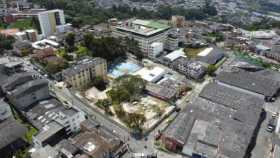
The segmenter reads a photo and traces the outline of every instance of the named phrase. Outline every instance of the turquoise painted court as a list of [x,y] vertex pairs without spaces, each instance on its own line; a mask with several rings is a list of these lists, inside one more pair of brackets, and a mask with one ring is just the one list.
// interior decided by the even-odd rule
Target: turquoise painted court
[[128,60],[126,60],[121,62],[120,62],[116,64],[112,64],[109,69],[108,72],[108,76],[112,78],[116,78],[122,76],[126,74],[132,74],[137,71],[141,69],[142,67],[139,65]]

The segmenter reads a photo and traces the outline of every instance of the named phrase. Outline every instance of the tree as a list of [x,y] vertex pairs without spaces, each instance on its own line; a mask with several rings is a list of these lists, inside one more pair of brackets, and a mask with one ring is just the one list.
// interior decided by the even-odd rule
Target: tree
[[141,130],[142,127],[146,120],[145,116],[143,114],[133,113],[129,113],[127,117],[128,119],[127,118],[127,123],[130,129],[131,128],[135,130]]
[[82,22],[83,22],[81,18],[77,17],[76,17],[74,18],[73,18],[72,22],[72,26],[76,28],[80,28],[82,24]]
[[66,36],[65,41],[67,45],[68,46],[70,51],[74,51],[73,50],[75,46],[75,34],[73,33],[68,33]]
[[13,49],[13,44],[15,41],[14,37],[10,36],[5,36],[1,34],[0,35],[0,51],[2,52],[4,50],[9,50]]
[[79,45],[78,44],[76,53],[78,57],[80,57],[85,56],[89,54],[89,49],[88,48],[81,45]]
[[88,48],[89,49],[93,48],[92,47],[92,44],[94,39],[93,35],[91,33],[87,33],[86,35],[85,33],[83,40],[84,46]]
[[90,55],[93,57],[100,57],[105,59],[109,62],[111,62],[117,58],[126,56],[125,51],[125,47],[121,44],[121,40],[112,37],[94,38],[92,34],[87,33],[84,37],[84,46],[88,48],[90,51]]
[[137,76],[127,75],[125,75],[118,78],[113,82],[113,86],[111,90],[107,92],[113,103],[119,104],[122,102],[127,101],[131,101],[137,99],[142,93],[144,91],[146,82],[141,78]]
[[105,90],[106,88],[106,84],[103,78],[99,76],[97,76],[93,79],[92,83],[94,87],[95,86],[97,89],[101,90]]
[[53,62],[49,62],[47,63],[45,68],[47,72],[51,73],[53,74],[58,72],[68,67],[68,66],[67,62],[61,61],[62,62],[58,62],[52,61]]
[[107,113],[110,113],[111,112],[110,109],[111,104],[112,105],[110,101],[111,100],[105,99],[101,99],[103,100],[99,100],[96,102],[96,106],[101,107],[99,108],[105,109],[103,110]]
[[215,75],[215,72],[217,69],[215,65],[210,64],[207,68],[207,71],[208,75],[213,76]]
[[140,48],[138,41],[134,40],[136,39],[126,37],[124,40],[126,48],[127,51],[132,54],[136,56],[138,60],[142,60],[144,56],[143,57],[143,53]]

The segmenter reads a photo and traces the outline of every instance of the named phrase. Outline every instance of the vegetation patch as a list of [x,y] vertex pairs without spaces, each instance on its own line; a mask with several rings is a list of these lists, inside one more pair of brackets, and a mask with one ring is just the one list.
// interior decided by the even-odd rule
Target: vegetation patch
[[184,49],[185,55],[189,58],[197,58],[198,54],[206,48],[186,48]]

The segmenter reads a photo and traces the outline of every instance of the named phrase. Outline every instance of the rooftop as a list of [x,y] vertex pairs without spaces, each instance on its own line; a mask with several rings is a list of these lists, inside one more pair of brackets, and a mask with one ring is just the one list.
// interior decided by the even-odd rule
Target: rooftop
[[74,76],[83,71],[89,68],[91,68],[95,66],[96,65],[103,64],[101,63],[106,63],[106,60],[102,58],[96,57],[97,58],[93,58],[87,57],[89,58],[86,58],[78,62],[74,65],[72,67],[68,68],[62,72],[62,76],[65,77],[70,77]]
[[241,92],[242,91],[233,90],[230,88],[220,85],[216,83],[211,83],[205,86],[205,87],[199,95],[201,97],[211,101],[225,106],[230,108],[234,110],[237,110],[245,106],[251,106],[260,105],[264,104],[264,103],[263,99]]
[[103,158],[105,154],[108,154],[109,152],[113,152],[119,148],[121,144],[120,140],[107,141],[107,140],[102,138],[99,134],[93,131],[89,132],[90,131],[86,131],[79,134],[72,139],[74,144],[79,148],[89,155],[96,158]]
[[135,20],[130,20],[123,22],[122,26],[115,27],[119,30],[124,31],[125,31],[133,33],[147,37],[169,29],[170,27],[167,25],[156,21],[144,20],[137,19]]
[[10,91],[14,89],[14,88],[27,82],[33,80],[33,75],[32,73],[28,73],[24,72],[25,73],[18,73],[14,74],[5,80],[5,83],[1,85],[2,89],[5,91]]
[[177,92],[176,88],[170,87],[164,87],[166,86],[150,83],[148,83],[145,88],[146,88],[146,89],[150,94],[160,98],[163,99],[171,99],[176,96]]
[[145,68],[143,68],[133,74],[134,75],[138,75],[145,80],[149,82],[157,82],[155,81],[159,80],[160,76],[161,78],[163,74],[164,76],[165,70],[159,67],[155,67],[151,69]]
[[9,104],[7,104],[4,100],[0,98],[0,122],[12,116],[12,114]]
[[210,47],[203,50],[203,51],[198,54],[198,60],[205,63],[214,65],[215,64],[224,57],[224,55],[223,51],[217,48]]
[[20,124],[15,120],[11,118],[6,120],[1,123],[0,124],[0,149],[4,148],[5,147],[16,140],[20,138],[23,138],[27,130],[25,127]]
[[171,61],[171,62],[179,58],[180,57],[186,57],[185,54],[184,49],[182,48],[178,50],[176,50],[168,54],[163,58],[165,58]]
[[34,137],[41,142],[43,142],[62,130],[63,130],[64,127],[56,122],[54,121],[53,121],[49,123],[42,127],[44,128],[40,129],[39,133],[36,135]]
[[182,152],[187,155],[191,155],[194,153],[209,157],[209,158],[224,157],[230,158],[245,157],[247,148],[251,141],[254,131],[257,126],[263,106],[263,101],[252,95],[219,85],[215,83],[211,83],[206,86],[198,98],[188,104],[188,108],[184,109],[175,120],[167,129],[164,134],[166,136],[170,138],[175,139],[185,145]]
[[41,101],[35,105],[32,106],[34,107],[30,109],[26,114],[27,119],[38,129],[40,129],[44,127],[45,125],[54,120],[62,120],[67,116],[71,116],[78,112],[78,111],[72,108],[66,108],[57,100],[53,98],[54,99],[50,99],[42,101]]
[[12,91],[8,92],[9,97],[10,96],[17,97],[21,97],[26,95],[30,93],[43,87],[48,87],[48,81],[43,79],[35,79],[37,80],[33,80],[23,84],[19,86],[15,89]]
[[269,97],[276,95],[278,91],[280,88],[280,83],[274,80],[264,77],[253,72],[238,71],[236,72],[222,72],[218,75],[216,79],[220,82],[233,86],[249,91],[266,96],[270,96]]
[[59,153],[52,147],[50,145],[46,145],[45,147],[37,149],[35,152],[31,153],[31,158],[53,158],[57,157]]

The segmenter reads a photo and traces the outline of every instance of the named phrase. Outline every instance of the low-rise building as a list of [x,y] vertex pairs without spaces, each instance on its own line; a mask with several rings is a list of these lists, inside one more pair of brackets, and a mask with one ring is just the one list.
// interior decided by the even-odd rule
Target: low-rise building
[[98,38],[103,37],[107,37],[111,36],[112,31],[108,23],[102,23],[95,25],[91,28],[93,29],[90,29],[90,32],[92,32],[94,36]]
[[33,48],[32,47],[32,46],[29,42],[25,41],[16,41],[13,45],[13,51],[14,51],[16,55],[21,56],[25,56],[31,53],[32,53]]
[[110,157],[118,157],[122,155],[127,149],[127,148],[126,144],[111,131],[107,129],[103,128],[96,128],[92,120],[87,120],[82,123],[82,132],[74,137],[75,138],[71,139],[72,143],[76,146],[81,150],[83,151],[83,154],[89,157],[99,158]]
[[34,136],[34,143],[36,147],[43,147],[47,145],[51,145],[52,146],[56,144],[61,140],[68,137],[72,133],[80,131],[80,125],[85,119],[85,114],[81,111],[73,107],[66,107],[62,105],[59,101],[54,98],[49,99],[41,101],[36,104],[24,114],[28,121],[35,127],[39,130],[38,134]]
[[21,110],[25,110],[29,108],[30,106],[38,101],[50,98],[49,88],[48,85],[48,81],[41,79],[35,79],[37,80],[32,80],[16,87],[16,88],[11,91],[8,91],[6,96],[9,100],[9,101],[16,109]]
[[13,75],[5,80],[5,82],[0,86],[3,92],[6,93],[9,91],[11,91],[16,88],[16,87],[25,83],[34,79],[34,77],[32,73],[17,73]]
[[171,19],[171,23],[173,27],[180,28],[184,27],[186,23],[185,17],[184,16],[180,16],[176,15],[177,16],[172,16]]
[[237,88],[241,90],[254,95],[262,98],[267,101],[273,101],[279,95],[280,87],[280,82],[266,77],[253,72],[248,72],[240,70],[239,70],[235,72],[222,72],[217,76],[216,81],[219,84],[229,87]]
[[189,103],[188,108],[184,109],[175,120],[163,133],[161,139],[166,148],[173,151],[178,151],[189,157],[225,157],[229,158],[244,157],[248,156],[250,153],[250,147],[256,138],[256,133],[262,121],[263,107],[264,101],[256,96],[237,90],[213,83],[206,86],[197,98],[193,101]]
[[12,157],[15,152],[19,149],[22,149],[27,146],[27,144],[24,140],[25,135],[27,132],[27,128],[22,125],[12,118],[9,118],[5,120],[0,122],[0,140],[1,138],[0,145],[0,151],[1,157]]
[[133,74],[134,75],[139,76],[143,79],[149,82],[155,83],[161,79],[161,77],[162,79],[165,73],[165,70],[162,68],[158,67],[154,67],[150,69],[148,68],[143,68]]
[[0,122],[2,122],[2,121],[7,119],[8,118],[12,116],[12,113],[9,105],[5,102],[4,101],[4,100],[0,98]]
[[18,149],[22,149],[28,145],[24,140],[25,135],[27,131],[27,128],[22,125],[15,120],[14,120],[10,106],[7,102],[5,102],[3,98],[0,97],[0,140],[1,138],[0,145],[0,153],[1,157],[12,157],[12,156]]
[[32,29],[28,30],[26,30],[21,32],[17,32],[15,35],[15,37],[17,40],[24,41],[36,42],[38,38],[38,34],[36,30]]
[[206,73],[206,69],[203,65],[196,61],[188,59],[189,58],[184,57],[180,57],[178,58],[172,62],[172,67],[179,72],[185,75],[186,77],[191,78],[197,80],[202,79]]
[[220,60],[224,58],[225,55],[224,55],[223,51],[217,48],[216,48],[211,47],[207,48],[202,51],[197,55],[198,59],[196,59],[204,64],[209,65],[213,65],[217,64]]
[[52,40],[46,39],[42,39],[44,40],[37,41],[33,43],[32,42],[32,47],[35,49],[43,50],[43,49],[51,47],[51,48],[58,49],[60,45],[60,44]]
[[181,57],[186,57],[184,50],[184,49],[181,48],[181,49],[176,50],[170,53],[163,57],[164,62],[168,65],[169,64],[170,64],[175,60]]
[[176,88],[166,87],[162,85],[152,83],[148,83],[145,88],[148,94],[152,95],[153,96],[163,100],[170,101],[174,100],[177,96],[178,94],[178,90],[177,92]]
[[78,89],[88,88],[86,87],[89,86],[92,80],[96,77],[100,77],[104,79],[106,79],[107,73],[107,64],[106,60],[98,57],[96,58],[92,58],[88,57],[86,58],[81,60],[71,67],[67,69],[62,72],[62,77],[65,82],[74,87]]
[[264,56],[268,57],[269,58],[273,59],[279,62],[280,62],[280,45],[277,45],[273,46],[271,50],[267,51],[264,52]]

